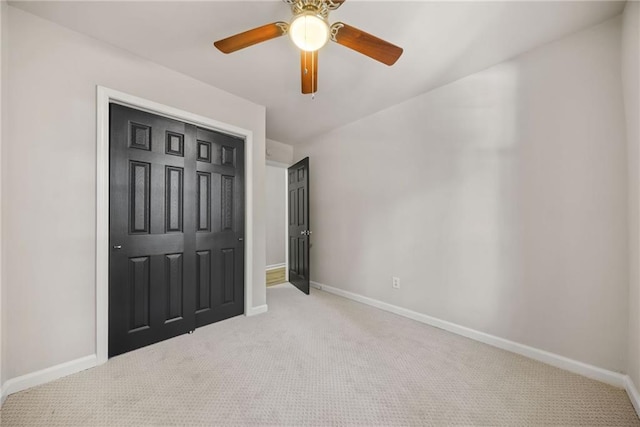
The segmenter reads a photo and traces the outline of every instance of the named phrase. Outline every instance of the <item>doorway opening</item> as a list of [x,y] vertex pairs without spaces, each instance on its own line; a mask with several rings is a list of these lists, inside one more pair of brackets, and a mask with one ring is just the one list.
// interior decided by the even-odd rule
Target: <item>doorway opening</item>
[[[307,157],[290,166],[274,162],[267,161],[266,175],[267,213],[267,283],[267,287],[288,282],[306,294],[310,293],[310,250],[311,246],[309,178],[309,158]],[[284,233],[282,226],[284,222]],[[282,240],[284,234],[284,242]]]
[[287,198],[287,165],[267,160],[265,175],[266,197],[266,286],[269,287],[288,282],[288,242],[287,233],[288,221]]

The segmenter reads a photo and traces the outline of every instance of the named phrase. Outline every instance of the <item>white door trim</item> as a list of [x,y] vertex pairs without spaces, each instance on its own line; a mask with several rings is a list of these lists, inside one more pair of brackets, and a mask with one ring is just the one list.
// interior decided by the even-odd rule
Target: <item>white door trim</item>
[[285,225],[284,229],[285,241],[285,281],[289,283],[289,251],[291,250],[289,246],[289,206],[288,199],[289,195],[288,191],[288,165],[285,171],[284,175],[285,183]]
[[108,360],[108,310],[109,260],[109,103],[112,102],[128,106],[155,114],[175,119],[244,138],[245,142],[245,279],[244,287],[245,297],[245,315],[254,314],[252,293],[253,273],[253,151],[253,132],[251,131],[125,93],[97,85],[97,153],[96,158],[97,166],[96,187],[97,192],[96,207],[97,211],[96,226],[96,343],[97,365],[104,363]]

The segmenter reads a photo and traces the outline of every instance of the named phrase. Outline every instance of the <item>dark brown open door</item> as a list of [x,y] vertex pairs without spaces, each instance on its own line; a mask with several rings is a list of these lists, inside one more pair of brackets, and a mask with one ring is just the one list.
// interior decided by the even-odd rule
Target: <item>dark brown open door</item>
[[289,240],[289,281],[303,292],[309,295],[310,275],[310,234],[311,236],[309,217],[309,159],[308,157],[288,168],[288,198],[289,220],[288,232]]

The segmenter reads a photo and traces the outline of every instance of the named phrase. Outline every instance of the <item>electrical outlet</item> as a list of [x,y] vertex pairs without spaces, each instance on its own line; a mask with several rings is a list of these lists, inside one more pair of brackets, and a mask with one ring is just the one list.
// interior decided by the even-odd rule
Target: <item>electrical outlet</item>
[[392,277],[392,287],[396,289],[399,289],[400,287],[400,278],[396,277]]

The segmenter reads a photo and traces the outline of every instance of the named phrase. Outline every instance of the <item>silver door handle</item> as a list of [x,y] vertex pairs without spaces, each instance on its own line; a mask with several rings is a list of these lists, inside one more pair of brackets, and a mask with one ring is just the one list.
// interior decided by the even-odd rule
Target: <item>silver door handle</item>
[[120,245],[114,245],[113,248],[114,250],[118,250],[122,249],[122,246]]
[[304,231],[301,231],[301,235],[306,235],[306,231],[302,230]]

